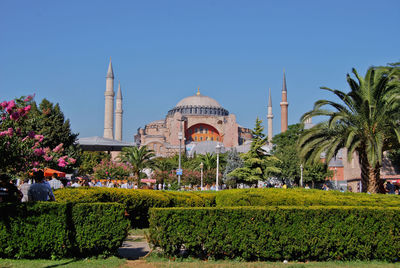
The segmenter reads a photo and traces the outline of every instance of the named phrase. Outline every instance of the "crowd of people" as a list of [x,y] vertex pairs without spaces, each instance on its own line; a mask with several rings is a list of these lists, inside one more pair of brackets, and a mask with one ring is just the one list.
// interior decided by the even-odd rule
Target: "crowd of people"
[[[84,178],[77,178],[70,180],[63,178],[58,178],[55,172],[52,177],[44,177],[44,172],[40,170],[33,173],[33,177],[30,179],[18,180],[15,183],[7,174],[0,174],[0,202],[16,202],[39,201],[55,201],[54,190],[62,188],[74,187],[105,187],[110,188],[137,189],[170,190],[175,188],[170,184],[160,184],[162,183],[144,184],[139,188],[138,184],[128,180],[121,180],[103,179],[103,180]],[[191,191],[195,190],[217,190],[215,184],[209,185],[208,184],[202,187],[199,185],[181,186],[181,190],[187,190]],[[399,187],[390,183],[388,180],[384,185],[387,194],[400,194]],[[261,188],[281,188],[285,189],[289,187],[284,183],[273,184],[266,183],[262,185],[258,185]],[[228,188],[224,183],[223,185],[219,186],[218,190],[223,190]],[[330,190],[326,183],[322,185],[322,190]],[[237,188],[253,188],[247,185],[240,185],[242,186]],[[304,189],[310,189],[307,183]],[[292,187],[296,187],[296,185],[292,185]],[[257,187],[257,184],[252,186]]]

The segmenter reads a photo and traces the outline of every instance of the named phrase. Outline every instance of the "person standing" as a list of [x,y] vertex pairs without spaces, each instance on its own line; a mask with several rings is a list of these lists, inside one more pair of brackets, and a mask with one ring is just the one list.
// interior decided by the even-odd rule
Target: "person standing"
[[31,185],[28,191],[28,201],[55,201],[55,198],[52,192],[50,187],[44,182],[44,175],[43,171],[39,170],[39,171],[34,172],[33,176],[34,176],[35,183]]
[[22,200],[21,198],[21,202],[27,202],[28,200],[28,192],[31,185],[29,182],[29,178],[26,178],[22,180],[22,184],[20,185],[19,189],[23,195]]
[[23,195],[19,189],[12,183],[11,184],[11,179],[8,175],[4,174],[0,174],[0,203],[3,202],[18,202],[22,199]]
[[52,178],[49,182],[50,187],[54,190],[59,189],[64,187],[62,183],[58,179],[58,177],[56,173],[55,172],[52,176]]

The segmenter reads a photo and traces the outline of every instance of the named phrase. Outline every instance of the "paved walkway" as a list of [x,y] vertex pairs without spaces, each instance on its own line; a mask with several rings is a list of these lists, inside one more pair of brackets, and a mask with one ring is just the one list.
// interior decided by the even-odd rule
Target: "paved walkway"
[[118,252],[120,256],[129,260],[137,260],[141,257],[143,257],[146,255],[150,252],[150,248],[144,236],[128,236],[126,240],[124,241],[122,246],[118,249]]

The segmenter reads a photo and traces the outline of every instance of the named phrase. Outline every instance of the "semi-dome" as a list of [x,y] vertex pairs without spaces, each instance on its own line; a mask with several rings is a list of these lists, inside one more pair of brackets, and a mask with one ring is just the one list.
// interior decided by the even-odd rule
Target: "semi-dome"
[[202,95],[198,90],[196,94],[192,96],[187,97],[178,102],[176,106],[168,112],[168,115],[172,115],[177,112],[179,112],[185,115],[205,115],[224,116],[229,115],[229,112],[225,109],[214,99],[210,97]]

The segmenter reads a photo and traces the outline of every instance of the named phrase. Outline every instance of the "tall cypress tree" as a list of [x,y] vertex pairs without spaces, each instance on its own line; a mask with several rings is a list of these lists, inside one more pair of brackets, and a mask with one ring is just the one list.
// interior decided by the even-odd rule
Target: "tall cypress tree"
[[270,176],[274,176],[282,172],[278,165],[280,160],[277,158],[268,154],[262,147],[267,143],[267,138],[263,133],[264,127],[261,125],[262,121],[257,116],[255,128],[251,131],[253,136],[250,151],[242,155],[242,159],[244,160],[244,166],[235,170],[227,175],[230,176],[239,178],[239,180],[249,184],[257,183],[259,181],[266,181]]

